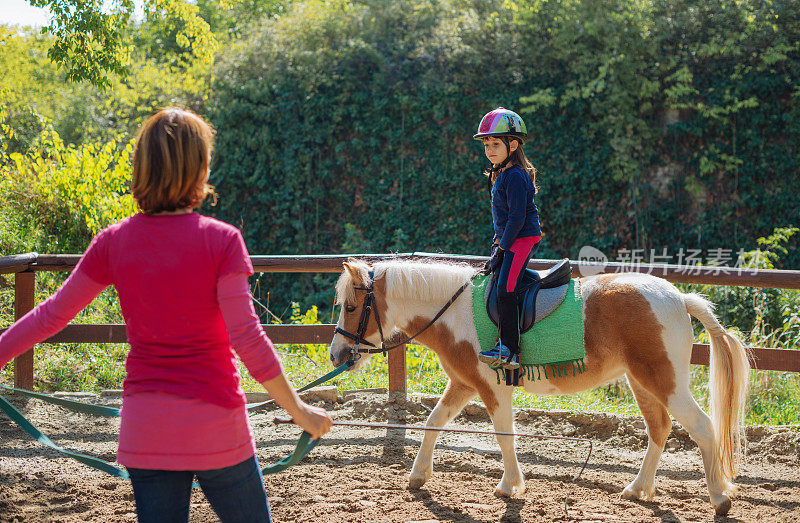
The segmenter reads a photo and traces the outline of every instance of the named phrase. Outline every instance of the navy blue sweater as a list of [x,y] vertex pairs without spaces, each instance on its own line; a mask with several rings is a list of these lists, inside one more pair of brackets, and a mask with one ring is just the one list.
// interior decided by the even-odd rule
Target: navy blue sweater
[[495,233],[495,238],[500,240],[499,247],[507,251],[517,238],[541,236],[541,232],[537,207],[534,201],[535,189],[532,181],[524,169],[517,165],[513,165],[499,174],[492,187],[491,194],[492,214]]

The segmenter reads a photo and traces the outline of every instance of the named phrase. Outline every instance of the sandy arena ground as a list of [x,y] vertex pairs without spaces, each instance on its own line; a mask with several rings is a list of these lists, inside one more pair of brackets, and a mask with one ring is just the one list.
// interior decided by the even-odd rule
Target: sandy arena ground
[[[436,446],[433,477],[419,490],[407,490],[408,476],[422,436],[420,431],[336,427],[301,464],[265,479],[275,521],[395,522],[464,521],[745,521],[800,521],[800,433],[797,428],[748,427],[749,457],[737,481],[741,490],[727,517],[716,517],[708,499],[699,452],[683,429],[675,425],[658,470],[656,499],[648,503],[620,499],[620,492],[636,476],[647,442],[641,418],[596,414],[547,413],[520,410],[516,427],[517,432],[590,437],[595,445],[587,468],[575,484],[571,482],[586,456],[586,443],[525,438],[518,439],[518,456],[527,480],[527,491],[518,499],[497,498],[492,493],[503,472],[499,449],[493,436],[443,433]],[[129,484],[71,460],[57,457],[53,451],[35,442],[0,413],[0,521],[135,521],[135,508]],[[41,430],[62,447],[114,461],[119,421],[75,414],[37,400],[12,399]],[[423,424],[432,399],[388,401],[386,393],[352,393],[324,405],[340,420]],[[293,450],[299,431],[295,426],[274,426],[271,419],[282,411],[265,411],[252,415],[261,464],[272,464]],[[491,426],[482,406],[471,404],[450,426],[490,431]],[[193,493],[191,521],[217,521],[214,514],[200,492]]]

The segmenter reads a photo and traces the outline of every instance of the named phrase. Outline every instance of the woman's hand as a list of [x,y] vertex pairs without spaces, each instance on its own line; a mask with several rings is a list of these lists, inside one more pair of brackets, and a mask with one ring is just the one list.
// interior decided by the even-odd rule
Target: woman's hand
[[307,404],[302,402],[298,413],[294,415],[293,419],[295,423],[309,433],[313,439],[318,439],[327,433],[330,429],[332,425],[332,421],[325,409]]
[[309,405],[300,399],[298,395],[291,386],[283,373],[272,379],[261,383],[276,403],[280,406],[290,415],[295,423],[311,435],[313,439],[318,439],[329,431],[332,425],[332,420],[324,409]]

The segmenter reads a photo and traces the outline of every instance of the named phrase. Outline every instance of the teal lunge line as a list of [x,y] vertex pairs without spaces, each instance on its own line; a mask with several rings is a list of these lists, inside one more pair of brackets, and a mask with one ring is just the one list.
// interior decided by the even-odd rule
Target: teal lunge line
[[[120,413],[119,409],[111,407],[98,405],[94,405],[27,390],[7,386],[0,384],[0,388],[44,401],[62,406],[76,412],[106,417],[119,417]],[[348,362],[299,389],[296,392],[302,392],[327,381],[347,370],[351,366]],[[271,399],[263,402],[253,403],[246,404],[246,409],[250,411],[271,402]]]
[[111,407],[98,405],[94,405],[72,400],[57,397],[41,393],[10,387],[0,384],[0,388],[51,403],[59,405],[74,411],[94,415],[108,417],[119,417],[120,413],[119,409]]
[[[62,455],[72,458],[91,467],[108,473],[113,476],[125,479],[129,479],[128,471],[103,460],[63,449],[54,443],[31,423],[11,404],[0,395],[0,409],[8,415],[10,419],[18,425],[35,440],[50,447]],[[109,417],[119,417],[120,411],[116,408],[89,404],[7,386],[0,384],[0,388],[62,406],[71,410],[88,414]],[[284,470],[300,461],[319,443],[319,439],[312,440],[310,434],[304,431],[301,435],[294,450],[290,455],[278,462],[262,469],[263,474],[273,474]],[[347,370],[354,363],[348,362],[296,391],[301,392],[327,381]],[[247,404],[246,409],[250,411],[270,402],[270,400],[262,402]],[[196,481],[192,486],[199,487]]]
[[280,472],[302,460],[319,442],[319,439],[312,439],[309,433],[304,431],[298,441],[295,450],[288,456],[282,460],[272,465],[262,469],[263,474],[271,474]]
[[92,467],[123,479],[129,479],[127,471],[100,459],[65,450],[55,444],[32,424],[12,405],[0,395],[0,410],[2,410],[28,434],[41,443],[50,447],[60,453]]
[[[338,367],[332,371],[306,385],[296,390],[296,392],[303,392],[320,384],[326,382],[342,373],[352,366],[354,362],[349,361]],[[246,409],[249,411],[253,410],[259,407],[272,402],[272,400],[266,400],[266,401],[255,403],[250,403],[246,404]]]

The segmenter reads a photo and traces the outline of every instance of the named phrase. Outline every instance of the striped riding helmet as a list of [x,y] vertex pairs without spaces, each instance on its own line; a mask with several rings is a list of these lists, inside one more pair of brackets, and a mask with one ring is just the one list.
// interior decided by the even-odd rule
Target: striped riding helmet
[[485,137],[489,136],[502,137],[500,136],[515,137],[524,142],[528,137],[526,125],[520,116],[516,113],[502,107],[498,107],[484,116],[481,121],[478,128],[478,133],[473,136],[474,139],[480,140]]

